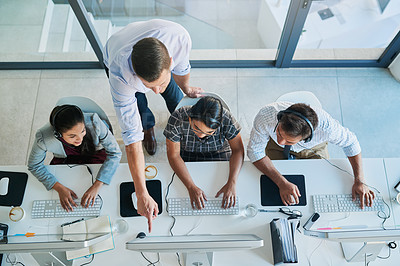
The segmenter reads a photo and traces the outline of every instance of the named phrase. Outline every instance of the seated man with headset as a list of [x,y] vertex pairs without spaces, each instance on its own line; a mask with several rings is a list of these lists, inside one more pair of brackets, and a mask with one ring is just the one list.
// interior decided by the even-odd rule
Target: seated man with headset
[[331,117],[328,113],[321,109],[313,109],[308,105],[301,103],[294,104],[289,102],[276,102],[267,105],[260,110],[256,116],[254,121],[249,143],[247,149],[247,153],[250,160],[258,169],[270,178],[279,188],[280,194],[282,201],[285,205],[297,204],[301,195],[296,185],[286,180],[277,170],[272,163],[270,159],[313,159],[328,158],[327,145],[328,142],[335,144],[342,147],[351,164],[355,178],[352,190],[353,200],[358,195],[360,199],[362,209],[365,203],[368,207],[372,205],[372,201],[375,197],[374,193],[365,184],[364,176],[362,167],[361,150],[360,145],[355,134],[344,127],[336,120]]

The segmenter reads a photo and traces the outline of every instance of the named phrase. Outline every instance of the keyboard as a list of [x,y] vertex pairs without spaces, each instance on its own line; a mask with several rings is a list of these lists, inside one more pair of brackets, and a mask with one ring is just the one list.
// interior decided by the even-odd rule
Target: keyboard
[[384,205],[383,200],[381,196],[376,196],[371,207],[365,205],[362,210],[360,206],[360,201],[358,197],[354,202],[351,194],[332,194],[330,195],[312,195],[313,204],[314,206],[315,212],[319,213],[340,212],[361,212],[380,211],[384,211]]
[[215,215],[235,215],[239,214],[239,202],[237,197],[235,206],[227,209],[221,208],[222,202],[222,198],[212,198],[208,199],[205,203],[205,207],[201,210],[193,209],[191,205],[190,198],[168,198],[168,212],[169,216],[192,216]]
[[100,215],[100,211],[102,206],[102,200],[97,197],[93,206],[89,206],[88,208],[85,208],[80,205],[80,199],[73,200],[78,206],[73,208],[73,211],[68,212],[63,209],[59,200],[34,200],[32,205],[32,209],[31,216],[32,214],[32,219],[49,218],[75,217],[96,217]]

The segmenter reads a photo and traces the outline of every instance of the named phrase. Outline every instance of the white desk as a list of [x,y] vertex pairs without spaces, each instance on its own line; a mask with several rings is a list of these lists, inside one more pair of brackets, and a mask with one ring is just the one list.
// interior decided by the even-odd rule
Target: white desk
[[[218,252],[214,254],[214,261],[215,265],[255,265],[271,265],[273,261],[270,237],[269,222],[276,217],[286,217],[279,213],[259,213],[255,218],[248,218],[237,216],[178,217],[173,232],[177,235],[186,234],[201,220],[200,225],[191,233],[253,233],[264,239],[265,246],[259,249],[229,252]],[[284,174],[305,174],[308,206],[294,208],[303,211],[302,225],[313,212],[311,194],[318,194],[351,193],[352,177],[331,166],[323,160],[274,161],[275,167]],[[32,199],[55,199],[59,197],[55,191],[47,192],[40,182],[28,172],[29,178],[22,207],[26,210],[27,214],[24,220],[14,223],[8,220],[9,207],[0,207],[0,222],[7,223],[10,227],[9,234],[31,232],[40,233],[61,231],[59,225],[64,222],[76,219],[30,219]],[[116,249],[96,255],[92,265],[123,265],[134,262],[134,265],[148,265],[139,253],[125,249],[125,243],[136,237],[137,233],[143,231],[147,233],[147,220],[141,216],[125,218],[130,227],[128,233],[114,237]],[[211,198],[226,181],[229,166],[226,161],[216,163],[187,163],[189,170],[196,183]],[[260,207],[260,173],[250,162],[245,162],[237,183],[237,193],[240,199],[241,210],[249,203],[254,203]],[[132,181],[127,164],[121,164],[110,186],[103,186],[100,193],[104,200],[102,214],[110,216],[111,222],[119,218],[119,186],[121,182]],[[81,196],[91,183],[90,176],[85,167],[81,166],[70,169],[66,166],[50,166],[51,171],[62,180],[63,184],[69,187]],[[318,222],[317,226],[358,224],[365,223],[374,228],[379,228],[381,221],[375,214],[367,213],[351,213],[347,219],[339,221],[329,221],[341,218],[346,214],[323,214]],[[386,200],[390,198],[386,180],[383,159],[364,159],[364,169],[368,183],[380,190],[382,195]],[[339,243],[326,241],[314,254],[311,261],[313,265],[333,265],[346,265]],[[312,238],[297,234],[296,239],[299,257],[299,265],[308,265],[307,258],[321,240]],[[163,202],[163,213],[153,223],[153,230],[151,235],[168,235],[168,231],[172,223],[172,219],[165,213],[165,202]],[[173,172],[167,163],[156,164],[159,173],[156,178],[162,181],[163,197]],[[183,196],[188,196],[186,189],[180,180],[176,176],[169,193],[170,197]],[[161,254],[162,265],[178,265],[175,254]],[[396,260],[400,259],[400,255],[396,250],[389,260],[378,260],[371,265],[389,265]],[[344,169],[351,171],[348,161],[344,159],[331,161]],[[0,165],[0,170],[22,171],[27,172],[25,166],[6,167]],[[393,216],[385,223],[387,227],[395,224]],[[147,255],[152,261],[156,261],[156,254]],[[91,166],[95,175],[100,165]],[[87,260],[76,260],[78,266]],[[348,265],[363,265],[352,262]],[[383,250],[382,256],[386,255],[387,250]],[[278,209],[273,207],[267,207],[271,209]]]

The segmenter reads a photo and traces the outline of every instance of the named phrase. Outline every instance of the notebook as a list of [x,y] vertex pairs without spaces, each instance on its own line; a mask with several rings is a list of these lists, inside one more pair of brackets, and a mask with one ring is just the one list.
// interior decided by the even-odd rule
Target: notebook
[[[63,234],[63,239],[68,240],[84,240],[87,233],[107,233],[111,232],[110,220],[108,216],[100,216],[100,217],[84,220],[70,224],[62,226]],[[105,251],[109,250],[114,249],[114,242],[111,236],[103,241],[92,245],[88,247],[76,250],[66,251],[67,260],[70,260]],[[80,234],[78,235],[72,235],[68,236],[68,234]]]
[[[275,183],[271,179],[265,175],[261,175],[260,179],[261,195],[261,206],[284,206],[279,193],[279,189]],[[291,205],[292,206],[304,206],[307,204],[306,197],[305,183],[305,179],[304,175],[283,175],[289,182],[296,184],[300,192],[301,196],[299,199],[299,204]]]

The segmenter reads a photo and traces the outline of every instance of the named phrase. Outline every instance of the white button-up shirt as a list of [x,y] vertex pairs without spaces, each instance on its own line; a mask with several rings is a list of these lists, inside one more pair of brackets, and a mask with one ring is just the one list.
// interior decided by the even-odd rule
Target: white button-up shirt
[[109,70],[109,80],[112,98],[121,129],[123,138],[125,145],[137,142],[143,139],[142,125],[135,95],[136,92],[145,93],[151,89],[145,87],[133,70],[131,58],[132,47],[143,38],[152,37],[156,38],[162,42],[166,47],[172,60],[171,70],[173,74],[183,76],[190,72],[189,54],[192,43],[188,32],[179,24],[169,21],[158,19],[144,21],[131,23],[111,36],[107,42],[104,49],[104,64]]
[[[337,145],[343,148],[344,153],[349,157],[357,155],[361,152],[361,148],[356,136],[348,129],[344,127],[336,120],[331,117],[328,113],[321,109],[313,108],[318,117],[318,126],[314,129],[314,133],[311,141],[307,143],[301,141],[290,148],[295,152],[299,152],[307,148],[310,149],[324,142],[329,142]],[[256,116],[253,125],[247,149],[247,154],[251,162],[258,161],[266,156],[265,149],[268,142],[271,137],[281,148],[285,146],[278,144],[275,128],[278,122],[277,117],[278,112],[284,110],[293,105],[293,103],[287,102],[275,102],[263,107]]]

